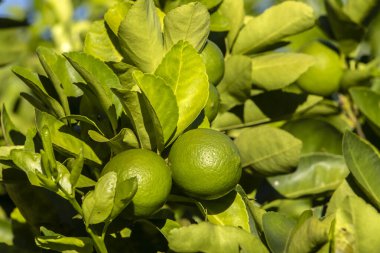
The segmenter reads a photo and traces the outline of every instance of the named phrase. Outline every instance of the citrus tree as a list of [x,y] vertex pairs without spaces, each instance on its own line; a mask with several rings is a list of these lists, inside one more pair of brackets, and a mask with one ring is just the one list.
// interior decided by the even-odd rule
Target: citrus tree
[[108,9],[103,18],[92,23],[85,36],[82,50],[63,52],[42,45],[35,51],[42,69],[39,73],[24,67],[13,67],[12,71],[31,91],[21,95],[34,109],[34,126],[24,130],[3,105],[1,116],[2,130],[6,145],[0,146],[1,180],[16,207],[9,216],[12,228],[6,227],[0,248],[4,252],[159,252],[300,252],[379,252],[380,244],[377,235],[380,230],[379,153],[377,147],[380,132],[379,105],[379,29],[378,1],[273,1],[269,1],[217,0],[139,0],[135,1],[120,1]]

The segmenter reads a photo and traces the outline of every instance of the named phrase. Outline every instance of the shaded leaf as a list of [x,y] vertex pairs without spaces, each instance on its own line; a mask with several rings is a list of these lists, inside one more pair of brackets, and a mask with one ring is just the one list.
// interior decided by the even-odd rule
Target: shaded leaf
[[[239,228],[228,226],[212,225],[211,223],[203,222],[198,224],[190,225],[189,226],[171,230],[168,238],[169,244],[169,248],[175,251],[182,252],[197,252],[199,251],[207,253],[211,253],[228,252],[232,253],[245,252],[259,252],[269,252],[258,238]],[[213,237],[213,241],[209,239]]]
[[315,19],[313,11],[311,7],[304,3],[292,1],[285,1],[268,9],[262,14],[254,18],[245,25],[241,30],[232,49],[233,54],[243,54],[259,52],[266,47],[270,46],[291,35],[297,34],[310,28],[314,25]]
[[38,236],[34,239],[37,246],[44,249],[57,251],[62,252],[88,253],[93,252],[93,243],[91,238],[85,237],[67,237],[60,235],[54,235],[50,236]]
[[5,141],[7,145],[23,145],[25,140],[24,136],[13,123],[6,109],[5,105],[4,103],[1,109],[1,114],[0,114],[2,138],[4,138]]
[[235,139],[235,143],[239,149],[242,160],[242,167],[251,166],[257,171],[265,175],[272,175],[290,172],[298,163],[302,146],[302,142],[283,130],[277,128],[266,126],[258,126],[260,127],[248,128],[242,131],[239,136]]
[[380,209],[380,189],[378,186],[380,183],[380,172],[379,168],[380,160],[380,156],[378,150],[371,144],[367,141],[361,138],[352,132],[346,131],[344,135],[343,142],[343,154],[348,168],[351,172],[359,186],[375,206]]
[[95,131],[91,130],[90,129],[88,133],[90,137],[90,138],[97,142],[103,143],[107,143],[115,154],[132,148],[139,148],[139,144],[138,140],[136,136],[131,129],[125,128],[123,128],[118,134],[113,137],[114,138],[109,139]]
[[36,111],[36,126],[40,132],[43,126],[47,126],[51,134],[52,142],[55,148],[67,154],[75,156],[77,154],[83,149],[84,158],[97,164],[101,164],[102,163],[90,146],[80,139],[76,137],[74,133],[67,128],[64,123],[58,120],[54,117],[46,113],[42,112]]
[[274,253],[281,253],[285,252],[287,244],[291,236],[293,229],[297,223],[295,219],[290,218],[283,214],[275,212],[268,212],[263,215],[263,226],[266,240],[270,249]]
[[219,8],[217,10],[221,12],[221,16],[222,15],[228,19],[229,23],[229,30],[227,35],[228,47],[230,49],[231,49],[235,41],[236,37],[240,30],[245,16],[244,1],[245,0],[223,0],[223,1]]
[[315,61],[313,57],[305,54],[293,53],[271,53],[265,55],[259,56],[252,58],[252,80],[255,85],[266,90],[271,90],[280,89],[296,81],[300,75],[304,73],[309,67],[313,65]]
[[198,2],[194,2],[178,7],[172,10],[167,13],[164,19],[164,38],[165,48],[167,52],[176,44],[181,40],[189,42],[198,52],[200,51],[206,42],[209,34],[210,26],[210,16],[206,7]]
[[349,172],[344,161],[343,157],[335,155],[319,153],[317,153],[301,156],[297,169],[293,172],[288,174],[271,177],[268,178],[268,181],[279,193],[288,198],[295,198],[307,195],[314,195],[329,191],[335,190],[344,180],[348,176]]
[[377,126],[380,127],[380,115],[378,112],[380,108],[380,94],[365,87],[354,87],[356,88],[351,88],[349,91],[352,98],[355,104],[363,114]]
[[138,183],[137,185],[137,180],[134,176],[134,178],[129,178],[121,179],[119,178],[116,185],[115,194],[112,211],[111,214],[109,218],[112,220],[116,218],[132,200],[132,199],[135,195],[137,191]]
[[123,21],[132,5],[130,2],[119,2],[107,10],[107,11],[104,16],[104,19],[107,24],[114,34],[117,35],[118,33],[119,27],[122,21]]
[[213,12],[210,16],[210,30],[214,32],[219,32],[228,31],[230,27],[230,22],[228,18],[222,14],[221,10],[219,8],[217,11]]

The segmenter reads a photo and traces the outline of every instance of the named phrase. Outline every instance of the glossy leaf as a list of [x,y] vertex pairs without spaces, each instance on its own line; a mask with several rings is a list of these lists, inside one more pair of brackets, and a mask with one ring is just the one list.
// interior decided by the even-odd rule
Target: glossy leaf
[[65,56],[73,66],[80,74],[86,82],[89,89],[94,93],[98,100],[100,105],[104,112],[108,117],[114,130],[117,128],[117,117],[121,115],[122,108],[121,104],[111,91],[111,88],[120,88],[121,86],[120,82],[116,74],[103,62],[87,54],[79,52],[72,52],[64,54]]
[[221,198],[216,200],[206,201],[201,201],[202,206],[205,208],[207,220],[212,223],[218,225],[232,226],[239,227],[249,232],[250,232],[249,218],[246,206],[243,200],[242,196],[235,191],[232,192]]
[[310,118],[306,119],[300,119],[292,121],[289,121],[282,126],[282,129],[286,130],[297,138],[301,140],[303,144],[302,151],[303,154],[311,153],[316,152],[323,152],[337,154],[342,154],[342,144],[343,134],[336,128],[328,122],[319,119]]
[[285,252],[288,241],[289,242],[292,232],[292,231],[297,223],[295,219],[288,217],[283,214],[275,212],[268,212],[263,215],[263,225],[265,236],[266,241],[272,253],[281,253]]
[[248,128],[242,131],[239,136],[235,139],[235,143],[239,149],[241,155],[243,167],[250,166],[259,172],[265,175],[273,175],[290,172],[298,163],[302,146],[302,142],[283,130],[277,128],[266,126],[258,126],[260,127]]
[[313,65],[315,61],[313,57],[305,54],[293,53],[272,53],[252,58],[252,80],[255,85],[266,90],[271,90],[280,89],[296,81],[300,75],[304,73],[307,69]]
[[220,110],[224,111],[229,109],[237,105],[244,103],[245,100],[249,98],[252,83],[251,74],[251,69],[252,65],[250,57],[239,55],[228,57],[225,62],[225,71],[224,76],[221,82],[217,87],[220,95],[221,101],[221,106]]
[[117,181],[117,172],[109,172],[99,178],[94,190],[89,192],[84,198],[82,205],[84,219],[87,226],[91,224],[97,224],[103,222],[108,219],[111,214],[113,208],[113,204],[115,196]]
[[120,62],[123,58],[121,54],[118,51],[111,38],[108,33],[109,33],[105,24],[104,21],[95,21],[91,26],[89,30],[86,34],[83,51],[88,54],[93,56],[105,62]]
[[90,146],[80,139],[76,137],[74,133],[65,127],[65,124],[54,117],[46,113],[42,112],[36,111],[36,122],[37,128],[40,132],[43,126],[47,126],[49,129],[54,147],[63,152],[70,155],[75,155],[79,153],[83,148],[84,158],[87,160],[100,164],[102,163]]
[[348,168],[352,174],[359,186],[370,200],[372,204],[378,208],[380,208],[380,190],[378,186],[380,183],[380,172],[379,168],[380,162],[380,155],[377,149],[371,144],[367,141],[363,139],[351,132],[347,131],[344,135],[343,142],[343,154]]
[[[163,144],[167,143],[170,138],[177,127],[177,123],[179,118],[179,109],[176,101],[176,97],[173,90],[166,84],[164,80],[151,74],[143,74],[137,71],[133,73],[133,75],[137,84],[143,93],[153,110],[154,114],[153,116],[157,118],[159,124],[156,125],[155,128],[157,130],[156,139],[158,135],[163,135]],[[159,96],[156,94],[160,94]]]
[[179,116],[177,124],[177,128],[173,139],[183,132],[197,117],[206,104],[208,97],[209,86],[205,66],[201,57],[196,51],[188,42],[180,41],[167,53],[154,74],[161,77],[165,82],[173,91],[175,95],[179,111]]
[[214,225],[203,221],[202,223],[190,225],[189,226],[171,230],[168,238],[169,244],[169,248],[178,252],[199,252],[211,253],[228,252],[232,253],[245,252],[255,252],[260,253],[269,252],[258,238],[243,230],[238,227]]
[[310,28],[314,25],[315,19],[313,9],[306,4],[300,2],[290,1],[286,1],[284,2],[273,6],[268,9],[262,14],[249,21],[240,31],[232,50],[233,54],[243,54],[259,52],[267,47],[272,45],[291,35],[297,34]]
[[163,40],[160,22],[153,0],[137,0],[129,10],[119,27],[118,35],[122,51],[138,68],[144,72],[151,73],[154,71],[161,61],[163,54]]
[[378,112],[380,108],[380,94],[365,87],[354,87],[356,88],[351,88],[349,91],[355,104],[364,115],[373,122],[376,126],[380,127],[380,116]]
[[166,51],[168,51],[176,44],[181,40],[189,42],[198,52],[202,49],[207,40],[210,28],[210,16],[206,7],[198,2],[193,2],[188,4],[180,6],[172,10],[167,13],[164,19],[164,42]]
[[330,154],[316,153],[301,156],[297,169],[293,172],[288,174],[280,175],[268,178],[268,181],[279,193],[288,198],[295,198],[307,195],[314,195],[329,191],[335,190],[344,180],[348,176],[349,172],[344,161],[343,157]]
[[353,195],[345,198],[336,212],[335,219],[335,223],[333,231],[333,243],[332,248],[334,252],[347,251],[355,253],[364,252],[372,253],[379,252],[380,248],[380,242],[377,240],[380,223],[380,215],[376,209],[357,196]]
[[42,186],[42,184],[40,180],[37,176],[37,172],[38,173],[42,174],[43,172],[41,166],[41,157],[40,155],[33,152],[15,149],[10,151],[10,157],[14,164],[19,168],[25,172],[28,178],[29,182],[33,185],[38,186]]

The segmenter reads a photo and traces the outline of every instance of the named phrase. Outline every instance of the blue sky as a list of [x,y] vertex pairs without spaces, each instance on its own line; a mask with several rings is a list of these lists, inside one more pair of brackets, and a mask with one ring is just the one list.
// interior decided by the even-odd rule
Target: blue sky
[[9,12],[8,11],[10,7],[14,6],[18,6],[22,8],[26,8],[32,4],[32,1],[30,0],[3,0],[2,4],[1,2],[0,5],[0,16],[9,16]]

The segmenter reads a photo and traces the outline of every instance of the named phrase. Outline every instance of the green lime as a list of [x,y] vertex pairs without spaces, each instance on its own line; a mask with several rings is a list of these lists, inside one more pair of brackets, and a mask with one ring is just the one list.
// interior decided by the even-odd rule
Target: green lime
[[169,154],[169,166],[171,167],[173,180],[178,187],[185,193],[190,196],[202,199],[215,199],[223,196],[230,192],[236,185],[239,182],[242,171],[241,166],[241,161],[238,149],[230,138],[226,135],[218,131],[210,129],[203,129],[199,128],[187,132],[180,136],[174,143]]
[[208,40],[205,47],[204,48],[201,53],[201,56],[205,64],[208,77],[210,83],[214,85],[220,84],[219,83],[223,77],[225,68],[224,63],[224,58],[223,54],[217,45],[213,42],[209,40]]
[[301,75],[297,81],[298,85],[304,90],[309,93],[318,95],[322,96],[326,96],[330,95],[338,90],[341,78],[343,73],[343,69],[341,61],[339,56],[337,52],[332,49],[328,46],[318,41],[314,41],[301,49],[301,53],[304,53],[313,56],[315,59],[315,64],[309,68],[306,72]]
[[101,174],[103,175],[108,172],[113,171],[117,173],[117,176],[123,179],[136,177],[138,185],[136,194],[126,209],[126,213],[131,214],[137,217],[143,217],[152,215],[156,211],[163,206],[170,192],[172,183],[171,174],[170,169],[162,157],[151,151],[142,149],[131,149],[120,153],[113,157],[105,166]]

